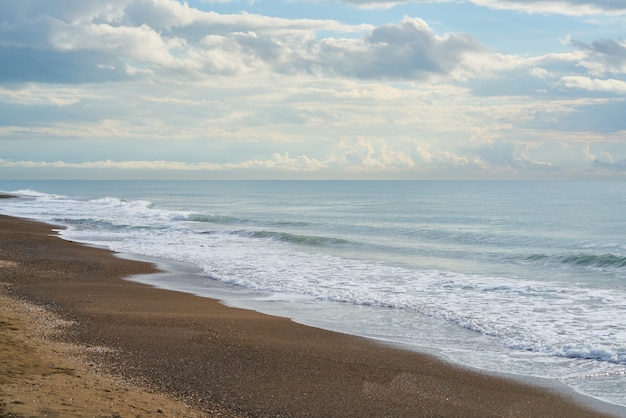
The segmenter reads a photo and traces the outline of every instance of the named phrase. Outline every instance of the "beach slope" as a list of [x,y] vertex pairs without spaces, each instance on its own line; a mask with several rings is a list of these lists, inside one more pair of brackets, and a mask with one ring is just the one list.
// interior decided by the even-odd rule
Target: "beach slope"
[[419,416],[530,417],[586,417],[603,416],[570,398],[541,388],[454,367],[429,356],[384,346],[364,339],[296,324],[287,319],[222,306],[218,301],[159,289],[122,279],[131,275],[155,272],[152,265],[118,258],[108,251],[61,240],[49,225],[8,217],[0,216],[0,278],[3,308],[0,314],[0,416],[214,416],[415,417]]

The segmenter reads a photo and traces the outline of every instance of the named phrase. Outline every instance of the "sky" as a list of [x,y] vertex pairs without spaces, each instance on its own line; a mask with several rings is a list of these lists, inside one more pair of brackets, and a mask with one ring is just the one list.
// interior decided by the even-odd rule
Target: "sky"
[[9,179],[429,179],[626,179],[626,0],[187,0],[9,0],[0,2],[0,178]]

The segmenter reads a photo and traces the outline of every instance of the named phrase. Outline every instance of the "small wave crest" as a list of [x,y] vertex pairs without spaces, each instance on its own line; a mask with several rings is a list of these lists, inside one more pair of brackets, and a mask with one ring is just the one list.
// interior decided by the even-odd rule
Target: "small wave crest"
[[580,342],[576,343],[574,342],[561,345],[554,341],[554,344],[549,344],[546,340],[542,343],[535,341],[521,341],[514,338],[510,338],[495,332],[494,336],[503,337],[507,347],[516,350],[530,352],[541,353],[556,357],[577,360],[589,360],[622,365],[626,365],[626,346],[618,344],[603,344],[593,345]]
[[63,196],[59,195],[44,193],[36,191],[29,189],[22,189],[14,191],[8,192],[8,194],[24,197],[33,198],[58,198]]
[[82,229],[102,229],[106,230],[123,229],[129,227],[126,225],[119,225],[108,221],[100,220],[89,218],[54,218],[53,221],[69,227],[79,227]]
[[293,234],[280,232],[264,231],[257,231],[252,235],[256,238],[269,238],[296,244],[315,246],[337,245],[348,244],[348,241],[341,239],[325,237]]
[[301,227],[306,227],[312,224],[308,223],[310,222],[300,221],[275,221],[268,224],[282,227],[286,226]]
[[185,219],[191,221],[195,222],[208,223],[229,224],[230,223],[241,222],[241,220],[237,218],[229,216],[216,214],[197,214],[193,213],[186,216]]
[[142,200],[129,200],[111,197],[105,197],[88,201],[94,204],[105,206],[116,207],[141,208],[152,208],[156,205],[150,202]]
[[583,346],[579,347],[571,346],[566,346],[556,355],[563,357],[576,359],[595,360],[619,364],[626,364],[626,352],[624,348],[616,351],[603,347]]
[[[246,223],[252,223],[253,221],[232,216],[217,214],[192,213],[176,219],[177,220],[185,220],[194,222],[205,223],[227,224]],[[279,227],[305,227],[311,224],[307,222],[281,221],[275,221],[273,222],[268,222],[267,225]]]
[[566,266],[570,266],[588,268],[607,268],[618,269],[626,267],[626,256],[611,254],[595,254],[577,253],[575,254],[564,254],[556,255],[536,254],[525,257],[523,261],[530,262],[537,262],[547,264],[558,264]]
[[236,231],[229,231],[230,234],[256,239],[274,240],[299,245],[319,247],[329,246],[348,245],[351,243],[346,240],[337,238],[316,236],[294,234],[283,232],[262,230],[256,231],[238,230]]

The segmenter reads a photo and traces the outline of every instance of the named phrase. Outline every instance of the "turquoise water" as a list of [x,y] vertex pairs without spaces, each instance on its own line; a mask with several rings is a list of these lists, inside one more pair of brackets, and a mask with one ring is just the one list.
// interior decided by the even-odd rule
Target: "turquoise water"
[[431,352],[458,363],[489,370],[555,379],[579,391],[621,405],[626,405],[626,210],[626,183],[610,182],[459,182],[141,181],[0,181],[0,190],[20,195],[20,199],[0,201],[0,213],[31,218],[67,226],[62,237],[136,255],[155,257],[174,263],[188,273],[141,278],[155,285],[224,299],[226,303],[290,317],[303,323],[388,341]]

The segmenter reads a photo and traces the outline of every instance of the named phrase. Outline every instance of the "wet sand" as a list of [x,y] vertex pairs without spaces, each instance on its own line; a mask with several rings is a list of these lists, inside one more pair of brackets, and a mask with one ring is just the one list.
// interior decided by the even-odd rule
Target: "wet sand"
[[0,215],[0,416],[196,416],[435,417],[585,417],[604,416],[573,398],[535,386],[454,367],[429,356],[381,345],[368,340],[296,324],[290,320],[223,306],[218,301],[160,289],[122,279],[131,275],[155,272],[150,264],[116,258],[111,252],[62,240],[46,225]]

